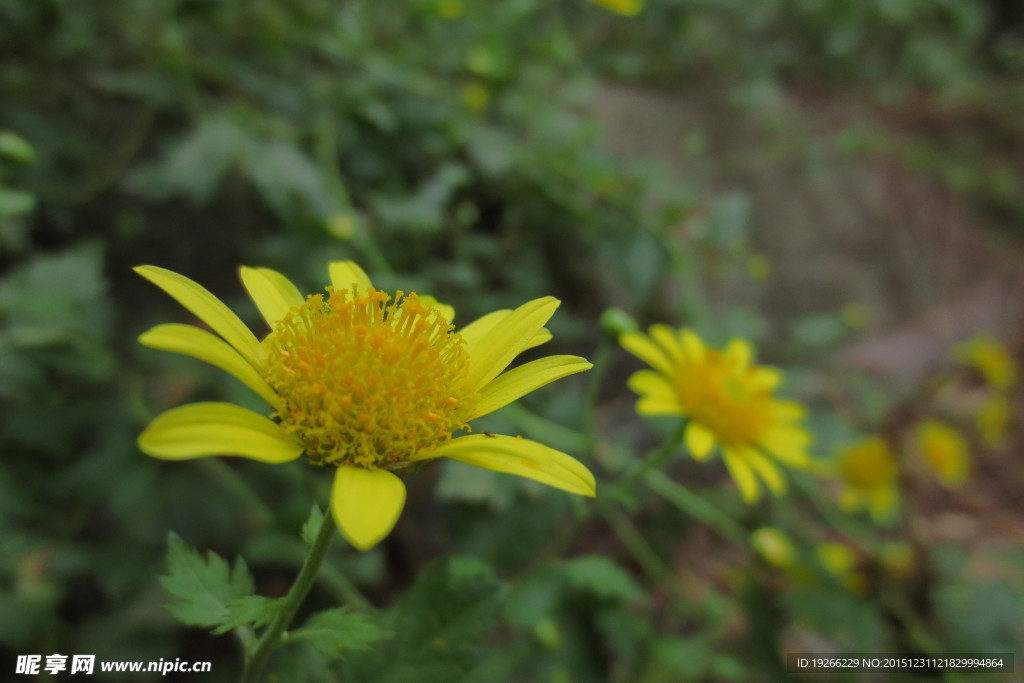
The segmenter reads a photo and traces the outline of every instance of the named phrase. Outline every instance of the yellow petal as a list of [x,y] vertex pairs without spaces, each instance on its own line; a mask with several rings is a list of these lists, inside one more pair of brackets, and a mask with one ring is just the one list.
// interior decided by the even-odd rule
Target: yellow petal
[[186,277],[163,268],[148,265],[136,267],[135,271],[156,285],[194,314],[240,352],[254,366],[259,365],[260,351],[259,342],[253,334],[231,310],[205,288]]
[[435,297],[428,295],[419,295],[420,303],[427,307],[431,307],[437,309],[448,323],[451,324],[455,316],[455,310],[452,306],[439,302]]
[[743,457],[747,461],[769,488],[776,495],[782,495],[786,489],[786,483],[781,472],[780,468],[761,453],[750,449],[744,452]]
[[388,471],[379,469],[367,469],[350,466],[339,466],[334,478],[331,495],[331,508],[335,522],[347,540],[358,550],[365,551],[376,545],[390,533],[398,520],[406,500],[406,487],[399,477]]
[[543,297],[524,304],[501,319],[474,342],[467,341],[466,350],[469,355],[469,378],[475,389],[479,390],[505,369],[512,360],[525,349],[527,345],[555,312],[560,302],[552,297]]
[[564,377],[590,369],[594,366],[584,358],[565,355],[547,357],[524,364],[497,377],[480,390],[479,398],[475,411],[468,419],[472,419],[490,413],[547,384]]
[[723,459],[731,476],[737,485],[745,502],[752,505],[760,499],[761,491],[757,479],[749,464],[738,453],[726,449],[723,453]]
[[662,374],[649,370],[641,370],[632,374],[627,381],[629,388],[636,393],[640,395],[657,397],[666,400],[673,400],[677,398],[674,388]]
[[674,366],[678,366],[682,361],[684,357],[684,352],[673,329],[663,324],[656,324],[651,326],[649,330],[651,338],[660,346],[665,356],[671,360]]
[[161,324],[139,336],[139,342],[148,347],[192,356],[224,370],[242,381],[276,409],[281,405],[279,399],[274,391],[261,376],[235,349],[219,338],[206,331],[190,325],[176,324]]
[[756,366],[751,369],[753,382],[752,383],[755,388],[767,392],[773,391],[782,383],[782,373],[775,368],[768,366]]
[[746,368],[751,362],[753,358],[753,351],[751,346],[746,340],[735,338],[729,341],[724,350],[724,359],[735,368]]
[[638,332],[629,332],[620,335],[619,340],[621,346],[628,352],[639,358],[656,370],[670,376],[674,375],[674,367],[671,360],[660,347],[647,336]]
[[692,363],[700,363],[704,361],[706,354],[706,348],[703,342],[698,335],[688,328],[683,328],[678,334],[681,347],[687,360]]
[[525,346],[524,350],[530,349],[538,346],[550,341],[553,337],[552,333],[546,328],[541,328]]
[[362,268],[352,261],[342,261],[329,263],[329,275],[333,288],[338,291],[345,290],[350,290],[354,284],[363,289],[368,289],[373,287],[370,279]]
[[678,402],[675,398],[666,398],[659,396],[648,395],[640,397],[636,404],[636,410],[639,415],[682,415],[682,409]]
[[804,419],[806,413],[806,408],[800,403],[796,401],[786,400],[774,400],[772,406],[774,417],[778,420],[788,420],[792,421]]
[[253,268],[244,266],[239,269],[243,284],[262,315],[272,330],[283,317],[294,308],[302,306],[304,302],[304,298],[297,288],[284,276],[273,270],[265,268]]
[[811,463],[807,454],[806,449],[810,442],[810,435],[805,430],[798,427],[784,425],[772,428],[761,441],[761,445],[777,459],[785,464],[796,467],[806,467]]
[[238,456],[270,463],[283,463],[297,458],[303,453],[303,446],[287,434],[274,422],[251,411],[229,403],[208,402],[190,404],[169,410],[156,417],[137,439],[141,450],[152,457],[175,460],[215,455]]
[[580,462],[566,454],[530,440],[500,435],[479,434],[460,437],[435,450],[414,456],[411,460],[415,461],[446,457],[486,469],[528,478],[568,492],[592,497],[596,495],[596,484],[593,474]]
[[716,442],[714,434],[699,422],[693,420],[687,425],[684,437],[687,448],[692,456],[699,461],[703,461],[707,459],[711,452]]

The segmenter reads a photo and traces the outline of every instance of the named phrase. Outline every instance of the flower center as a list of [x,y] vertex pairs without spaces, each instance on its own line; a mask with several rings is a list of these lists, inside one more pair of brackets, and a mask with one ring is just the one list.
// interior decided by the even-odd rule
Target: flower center
[[359,290],[355,287],[350,290],[327,290],[327,295],[311,295],[303,305],[291,311],[264,342],[266,354],[264,376],[283,401],[278,414],[282,427],[305,443],[307,456],[316,464],[350,465],[396,469],[416,453],[444,444],[454,431],[463,428],[478,397],[467,380],[468,358],[462,339],[436,308],[425,305],[415,293],[390,295],[378,290]]
[[752,368],[741,369],[730,366],[720,352],[709,350],[703,361],[692,365],[689,372],[679,374],[676,386],[677,395],[686,412],[714,433],[723,446],[749,446],[758,443],[773,423],[771,392],[755,383]]

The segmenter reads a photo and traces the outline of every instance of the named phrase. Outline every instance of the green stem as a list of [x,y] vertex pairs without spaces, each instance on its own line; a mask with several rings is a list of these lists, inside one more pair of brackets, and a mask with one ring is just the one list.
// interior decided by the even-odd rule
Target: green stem
[[252,683],[258,680],[267,658],[279,642],[311,588],[324,558],[330,543],[336,533],[334,521],[332,515],[326,514],[316,539],[284,601],[282,608],[275,618],[261,636],[255,648],[247,658],[241,681],[245,683]]
[[274,519],[274,514],[270,509],[240,478],[237,472],[219,458],[202,458],[197,461],[197,465],[219,480],[222,485],[233,495],[237,497],[254,516],[258,527],[263,528],[269,527]]
[[652,470],[644,474],[644,482],[650,489],[687,514],[699,520],[728,540],[741,545],[747,543],[747,534],[741,525],[715,506],[671,479],[659,470]]
[[589,374],[585,397],[584,438],[586,447],[585,452],[593,457],[595,453],[597,441],[597,407],[599,390],[610,355],[610,344],[603,338],[600,343],[593,362],[594,366]]
[[605,509],[601,512],[625,547],[641,566],[646,574],[654,581],[660,584],[671,583],[675,577],[673,571],[642,535],[633,523],[622,513],[609,509]]

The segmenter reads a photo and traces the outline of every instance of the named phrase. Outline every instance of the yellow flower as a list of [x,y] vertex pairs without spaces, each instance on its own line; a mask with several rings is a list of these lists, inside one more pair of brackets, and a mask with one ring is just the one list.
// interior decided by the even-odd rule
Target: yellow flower
[[859,568],[859,562],[854,552],[844,544],[836,542],[827,542],[817,546],[816,550],[819,560],[829,574],[836,578],[845,588],[854,592],[863,594],[867,591],[868,585],[867,578]]
[[636,372],[629,379],[629,387],[641,397],[636,405],[638,413],[646,415],[677,415],[689,418],[684,437],[688,450],[698,461],[707,459],[717,444],[721,447],[724,462],[747,503],[757,502],[761,494],[760,478],[777,495],[785,491],[785,482],[776,461],[795,467],[805,467],[810,463],[806,451],[811,436],[800,425],[805,411],[800,403],[774,398],[773,392],[783,378],[777,369],[752,364],[753,350],[747,342],[735,338],[721,351],[710,348],[690,329],[674,330],[664,325],[653,325],[648,336],[634,331],[620,336],[622,347],[654,368]]
[[530,440],[490,434],[451,436],[472,420],[493,411],[550,382],[593,367],[584,358],[552,355],[501,373],[520,352],[551,339],[544,326],[560,303],[551,297],[533,300],[514,310],[495,311],[454,332],[454,310],[429,297],[375,290],[363,270],[351,262],[330,263],[330,288],[305,298],[283,275],[265,268],[240,268],[241,280],[272,331],[261,342],[218,298],[186,277],[151,265],[134,270],[169,294],[220,336],[189,325],[161,324],[139,337],[145,346],[191,355],[231,373],[265,399],[273,411],[272,419],[229,403],[196,403],[172,409],[156,417],[139,437],[139,448],[151,456],[172,460],[218,455],[239,456],[270,463],[284,463],[305,454],[312,464],[335,467],[330,503],[335,521],[344,536],[361,551],[376,545],[391,531],[405,503],[406,487],[397,475],[439,456],[528,478],[574,493],[595,496],[595,480],[587,468],[570,456]]
[[995,448],[1001,447],[1005,443],[1011,416],[1011,407],[1009,397],[1000,391],[987,397],[976,410],[974,417],[976,426],[985,445]]
[[957,431],[936,420],[926,420],[918,425],[916,432],[916,447],[918,452],[934,469],[942,483],[948,486],[955,486],[960,484],[966,479],[969,467],[968,448],[966,441]]
[[867,509],[876,520],[881,522],[891,520],[898,508],[899,498],[897,486],[898,472],[895,461],[886,441],[878,435],[864,439],[840,452],[838,463],[839,474],[844,484],[844,490],[840,499],[840,506],[847,510]]
[[786,568],[793,564],[796,554],[793,544],[787,534],[774,527],[762,527],[751,533],[751,544],[761,557],[770,564],[778,568]]
[[981,374],[987,384],[996,390],[1006,390],[1012,387],[1016,381],[1017,370],[1015,361],[1005,347],[993,338],[986,336],[978,336],[954,348],[954,356],[958,359],[977,369]]
[[611,11],[626,16],[634,16],[638,14],[643,10],[644,4],[644,0],[591,0],[591,2]]

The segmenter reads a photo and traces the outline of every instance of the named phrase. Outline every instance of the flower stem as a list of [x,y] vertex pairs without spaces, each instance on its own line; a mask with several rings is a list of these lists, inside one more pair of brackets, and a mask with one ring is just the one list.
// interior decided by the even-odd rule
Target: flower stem
[[281,610],[262,635],[253,650],[248,654],[241,680],[244,683],[254,683],[259,677],[269,655],[278,644],[282,637],[311,588],[331,541],[336,533],[334,520],[331,514],[326,514],[314,543],[304,561],[299,573],[284,599]]

